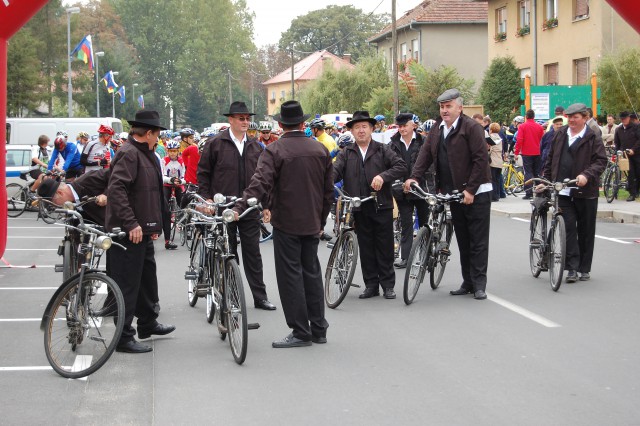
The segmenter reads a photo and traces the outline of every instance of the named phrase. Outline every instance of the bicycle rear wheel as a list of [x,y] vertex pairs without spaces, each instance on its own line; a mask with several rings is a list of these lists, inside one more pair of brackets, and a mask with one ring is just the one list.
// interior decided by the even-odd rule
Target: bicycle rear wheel
[[429,254],[434,260],[433,268],[430,272],[430,285],[432,289],[436,289],[439,285],[441,281],[447,264],[449,260],[450,252],[450,245],[453,234],[453,226],[451,222],[444,221],[440,223],[440,237],[438,241],[431,241],[436,246],[429,249],[434,251]]
[[[222,260],[218,258],[213,258],[209,263],[208,269],[206,267],[205,275],[207,278],[206,284],[208,285],[207,289],[206,304],[206,317],[208,323],[212,323],[215,317],[216,309],[214,301],[214,289],[220,288],[219,282],[222,278],[223,269],[222,266]],[[209,268],[211,272],[208,272]]]
[[189,271],[195,273],[195,278],[191,278],[187,279],[188,291],[188,302],[191,307],[193,307],[197,304],[198,296],[197,288],[202,276],[202,261],[204,246],[201,235],[198,231],[194,236],[194,246],[190,254],[190,258]]
[[10,217],[17,217],[21,215],[26,209],[27,201],[25,192],[20,184],[16,183],[10,183],[6,185],[7,199],[7,215]]
[[328,307],[334,309],[339,306],[346,296],[351,285],[357,264],[358,252],[357,238],[355,232],[350,230],[343,233],[336,242],[331,252],[325,273],[325,300]]
[[544,261],[545,245],[544,243],[545,239],[547,218],[546,214],[542,215],[538,213],[534,210],[531,215],[530,226],[530,238],[529,247],[530,267],[533,277],[537,278],[543,269],[547,269],[543,266]]
[[402,237],[400,217],[399,213],[397,217],[393,221],[394,244],[394,259],[398,258],[400,254],[401,244],[401,235]]
[[[46,356],[53,369],[63,377],[75,379],[90,375],[106,363],[118,344],[124,324],[124,300],[120,289],[112,279],[102,273],[90,272],[84,274],[83,282],[80,284],[80,274],[76,275],[63,284],[63,289],[57,295],[44,319],[44,343]],[[113,317],[113,321],[109,321],[107,317]]]
[[562,279],[564,271],[566,254],[566,233],[564,220],[562,216],[558,215],[556,218],[556,222],[551,231],[549,242],[549,261],[550,283],[552,290],[557,292],[562,283]]
[[603,191],[607,202],[610,203],[616,198],[617,194],[617,189],[619,186],[619,170],[616,166],[612,168],[606,168],[605,175],[603,179]]
[[237,364],[241,364],[245,361],[247,352],[248,334],[248,329],[246,305],[243,284],[239,268],[237,262],[233,259],[227,259],[225,266],[225,302],[226,308],[225,317],[231,351]]
[[422,227],[418,232],[417,236],[413,243],[407,262],[407,266],[405,274],[403,293],[404,302],[407,306],[412,303],[423,280],[427,270],[428,252],[431,233],[429,227]]

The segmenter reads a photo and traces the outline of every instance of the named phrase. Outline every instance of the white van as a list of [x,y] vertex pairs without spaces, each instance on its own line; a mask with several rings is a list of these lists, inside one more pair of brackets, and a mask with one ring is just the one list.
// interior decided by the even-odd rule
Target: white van
[[335,123],[336,125],[343,126],[349,121],[351,121],[353,114],[349,113],[346,111],[341,111],[337,113],[332,113],[321,115],[323,116],[319,117],[327,123]]
[[103,124],[112,127],[117,134],[123,131],[122,123],[119,119],[108,117],[102,117],[98,118],[6,118],[6,125],[7,145],[19,144],[26,145],[36,145],[40,135],[47,135],[50,139],[50,145],[53,145],[57,132],[62,131],[67,132],[69,141],[75,141],[77,134],[83,131],[91,135],[97,134],[98,128]]

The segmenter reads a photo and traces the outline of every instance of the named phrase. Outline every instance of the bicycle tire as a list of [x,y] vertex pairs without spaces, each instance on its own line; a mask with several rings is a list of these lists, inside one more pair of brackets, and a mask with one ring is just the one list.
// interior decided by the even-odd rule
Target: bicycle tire
[[429,248],[428,248],[431,236],[431,230],[427,227],[422,227],[418,232],[418,234],[412,245],[407,262],[407,267],[405,273],[403,292],[403,298],[406,305],[410,305],[413,301],[422,282],[426,273],[427,269],[428,254]]
[[450,254],[450,245],[453,234],[453,225],[451,222],[443,221],[440,225],[440,237],[438,241],[432,241],[432,245],[437,245],[429,250],[435,250],[435,253],[430,253],[434,258],[433,268],[430,272],[430,287],[435,290],[439,285],[442,279]]
[[12,218],[19,217],[26,209],[27,203],[25,191],[23,186],[17,183],[13,182],[6,185],[7,201],[7,215]]
[[[614,199],[617,199],[618,197],[619,192],[620,188],[624,188],[628,190],[628,185],[623,183],[622,180],[622,172],[619,167],[616,167],[614,171],[614,175],[613,177],[614,181],[613,188],[613,195]],[[628,179],[625,181],[628,183]],[[628,178],[628,174],[627,177]]]
[[515,182],[515,188],[513,192],[515,194],[519,193],[524,191],[524,173],[514,168],[514,173],[512,173],[512,178]]
[[193,237],[196,238],[193,249],[190,254],[189,272],[196,272],[196,279],[187,279],[188,291],[188,300],[189,306],[194,307],[197,303],[198,299],[197,288],[202,273],[201,268],[201,261],[202,255],[201,251],[203,246],[201,235],[199,232]]
[[615,199],[615,190],[614,192],[615,184],[615,166],[613,167],[608,167],[604,174],[603,181],[603,191],[607,202],[610,203]]
[[[117,284],[105,274],[96,272],[86,272],[83,278],[83,285],[90,286],[90,292],[85,288],[80,293],[83,299],[82,303],[78,300],[78,305],[83,307],[82,314],[74,313],[72,304],[82,288],[80,284],[80,274],[76,274],[62,284],[64,288],[58,293],[49,310],[45,315],[44,341],[46,357],[55,372],[66,378],[77,379],[92,374],[104,365],[114,351],[122,333],[125,311],[123,295]],[[98,314],[105,314],[105,310],[113,314],[108,316],[96,316]],[[109,316],[113,316],[113,321],[106,321]]]
[[358,250],[357,237],[354,231],[350,230],[340,235],[331,252],[325,273],[325,302],[329,308],[334,309],[340,305],[346,296],[351,285],[356,269],[358,257]]
[[195,230],[195,226],[191,225],[188,225],[186,231],[186,247],[191,251],[193,246],[193,242],[196,234]]
[[225,263],[225,303],[226,307],[225,316],[230,346],[235,362],[240,365],[245,361],[247,352],[248,340],[248,332],[247,311],[243,283],[239,268],[237,262],[233,259],[227,259]]
[[400,215],[398,215],[393,221],[394,243],[394,259],[397,259],[399,257],[401,248],[401,236],[402,238],[401,226]]
[[534,210],[531,213],[531,219],[529,227],[529,266],[531,269],[531,274],[534,278],[538,278],[543,269],[547,269],[543,267],[545,249],[544,244],[545,235],[547,235],[547,214],[540,214]]
[[74,271],[74,266],[75,262],[73,256],[71,242],[67,240],[63,244],[63,282],[66,281],[78,271]]
[[220,266],[221,260],[217,258],[210,259],[210,261],[207,269],[210,269],[210,272],[206,272],[206,276],[208,277],[208,284],[206,300],[206,318],[208,323],[212,323],[215,317],[216,310],[214,302],[214,288],[220,288],[218,280],[220,279]]
[[51,209],[45,204],[48,204],[41,201],[38,205],[39,207],[39,215],[45,223],[50,224],[52,224],[56,222],[59,216],[59,215],[56,214],[49,211]]
[[185,218],[185,219],[180,225],[179,231],[180,243],[181,246],[185,246],[185,245],[187,241],[187,228],[188,218]]
[[566,256],[566,232],[564,220],[562,216],[558,215],[554,226],[552,227],[549,239],[549,267],[550,283],[552,290],[557,292],[561,285],[564,271]]

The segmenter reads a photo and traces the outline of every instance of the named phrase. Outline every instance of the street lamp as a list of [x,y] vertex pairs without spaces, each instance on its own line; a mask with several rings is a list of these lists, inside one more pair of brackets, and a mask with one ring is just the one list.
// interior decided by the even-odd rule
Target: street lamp
[[96,111],[96,116],[98,117],[102,116],[100,115],[99,84],[98,58],[105,56],[105,52],[101,51],[94,53],[95,61],[95,69],[96,91],[96,96],[97,100]]
[[71,7],[66,9],[67,17],[67,24],[68,58],[68,114],[71,119],[73,117],[72,102],[72,85],[71,64],[70,25],[70,18],[71,14],[75,14],[80,13],[80,7]]
[[136,83],[133,83],[132,86],[133,88],[132,99],[135,105],[136,100],[135,95],[135,87],[136,87],[140,84]]
[[[112,117],[116,118],[115,117],[115,87],[114,90],[112,92]],[[115,76],[119,75],[119,72],[113,70],[112,75]]]

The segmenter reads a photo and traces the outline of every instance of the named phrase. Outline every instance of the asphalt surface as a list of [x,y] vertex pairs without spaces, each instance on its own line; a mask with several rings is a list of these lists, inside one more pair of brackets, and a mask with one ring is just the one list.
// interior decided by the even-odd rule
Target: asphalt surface
[[[220,341],[215,326],[206,323],[204,298],[193,309],[187,305],[187,287],[183,277],[187,262],[187,250],[166,251],[161,243],[156,244],[161,303],[160,321],[177,325],[175,333],[145,340],[155,351],[138,355],[115,353],[105,366],[85,380],[66,380],[48,368],[38,319],[62,277],[51,268],[59,259],[55,251],[63,232],[60,227],[44,224],[31,216],[9,219],[8,246],[3,261],[15,267],[0,268],[0,390],[0,423],[9,425],[54,424],[84,425],[99,424],[170,425],[174,424],[361,425],[545,425],[640,425],[639,384],[640,289],[636,275],[640,249],[640,224],[600,221],[597,226],[596,250],[591,281],[563,285],[557,293],[551,291],[546,272],[535,280],[528,270],[528,220],[513,213],[510,217],[496,210],[497,205],[527,206],[525,201],[515,199],[495,204],[491,225],[488,301],[477,301],[469,296],[449,296],[448,291],[458,288],[461,278],[456,248],[439,289],[433,290],[423,283],[413,304],[405,307],[401,297],[405,270],[396,271],[396,300],[358,300],[359,289],[352,289],[338,309],[325,312],[330,325],[327,344],[295,349],[272,349],[271,342],[289,333],[280,306],[274,271],[272,241],[261,245],[269,297],[279,308],[275,313],[248,308],[249,322],[259,322],[262,328],[250,331],[247,361],[240,367],[233,360],[227,341]],[[330,252],[321,242],[320,261],[324,268]],[[362,283],[359,267],[354,282]],[[247,285],[245,295],[251,300]]]

